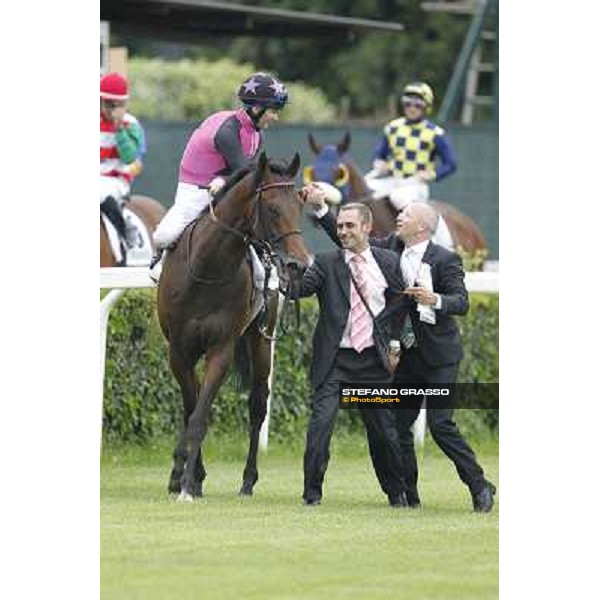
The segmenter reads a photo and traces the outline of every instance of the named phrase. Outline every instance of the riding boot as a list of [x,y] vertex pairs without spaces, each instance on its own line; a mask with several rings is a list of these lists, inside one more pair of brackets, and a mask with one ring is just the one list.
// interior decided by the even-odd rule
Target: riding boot
[[115,198],[109,195],[100,205],[100,209],[107,217],[115,227],[120,238],[126,241],[127,233],[127,227],[121,210]]
[[173,250],[176,246],[176,242],[174,242],[165,247],[156,247],[154,254],[149,265],[149,275],[153,282],[158,285],[160,277],[162,273],[162,268],[163,264],[162,261],[165,250]]

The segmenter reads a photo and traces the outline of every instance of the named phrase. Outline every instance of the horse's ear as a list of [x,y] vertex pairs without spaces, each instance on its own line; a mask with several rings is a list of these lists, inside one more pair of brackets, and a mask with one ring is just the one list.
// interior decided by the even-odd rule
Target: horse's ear
[[268,160],[265,151],[262,151],[259,156],[256,173],[255,179],[255,183],[256,187],[261,183],[264,177],[266,170],[268,166]]
[[348,151],[351,143],[351,136],[350,132],[346,132],[346,133],[341,143],[337,145],[338,152],[343,155],[344,154]]
[[322,147],[317,143],[312,134],[313,133],[309,133],[308,136],[309,144],[312,151],[317,155],[321,153]]
[[296,152],[293,158],[286,171],[290,178],[294,178],[296,175],[298,171],[300,164],[300,157],[298,153],[299,152]]

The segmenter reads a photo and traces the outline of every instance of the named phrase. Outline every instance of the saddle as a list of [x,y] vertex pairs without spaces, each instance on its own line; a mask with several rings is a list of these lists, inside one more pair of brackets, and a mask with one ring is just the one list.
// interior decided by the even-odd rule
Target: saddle
[[151,260],[153,251],[152,244],[149,233],[143,221],[131,210],[125,205],[122,210],[127,227],[135,232],[132,246],[122,243],[121,239],[114,225],[106,215],[101,212],[101,218],[104,224],[108,238],[116,263],[126,266],[148,266]]
[[268,250],[262,244],[251,242],[246,252],[246,260],[252,274],[253,287],[250,305],[251,309],[244,331],[255,319],[259,320],[259,327],[265,336],[273,338],[279,311],[279,279],[275,265]]

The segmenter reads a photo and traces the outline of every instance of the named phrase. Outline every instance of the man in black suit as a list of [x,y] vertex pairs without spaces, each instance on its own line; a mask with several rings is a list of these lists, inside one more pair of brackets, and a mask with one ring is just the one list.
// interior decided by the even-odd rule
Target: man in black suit
[[[337,234],[343,249],[317,255],[313,264],[308,268],[298,289],[293,290],[295,298],[317,294],[320,312],[313,339],[313,353],[311,367],[311,383],[314,391],[311,404],[312,411],[307,433],[304,461],[304,502],[309,505],[321,504],[323,482],[329,459],[329,447],[339,403],[339,383],[384,383],[390,381],[388,346],[394,309],[403,309],[402,280],[396,254],[382,249],[369,247],[368,238],[371,229],[372,217],[369,208],[360,204],[348,204],[341,210],[336,223]],[[386,407],[371,408],[359,407],[367,432],[371,459],[381,487],[392,506],[406,506],[405,488],[401,449],[393,411]]]
[[[414,202],[398,214],[396,233],[380,238],[370,238],[371,245],[391,250],[399,254],[404,283],[408,286],[404,293],[409,299],[409,319],[402,324],[404,332],[401,336],[404,348],[399,366],[394,375],[394,384],[455,384],[463,353],[459,330],[453,316],[466,314],[469,305],[461,259],[458,255],[430,241],[437,224],[438,215],[429,204]],[[452,460],[462,481],[469,487],[475,512],[490,512],[494,503],[495,487],[486,480],[473,451],[464,439],[453,419],[453,410],[449,408],[429,408],[426,412],[428,425],[433,438],[442,451]],[[419,414],[419,407],[395,410],[402,449],[407,488],[407,499],[410,506],[417,507],[421,504],[417,488],[418,471],[411,427]],[[334,219],[319,196],[311,201],[317,208],[317,216],[328,235],[339,244],[337,233],[333,226]],[[424,272],[431,275],[425,286],[420,278]]]

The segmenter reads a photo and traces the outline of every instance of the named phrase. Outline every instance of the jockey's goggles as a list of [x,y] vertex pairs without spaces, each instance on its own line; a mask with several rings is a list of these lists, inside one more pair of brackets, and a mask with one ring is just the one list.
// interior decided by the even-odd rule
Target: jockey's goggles
[[401,101],[404,106],[414,106],[420,108],[426,108],[426,102],[418,97],[410,96],[402,96]]
[[122,100],[114,100],[102,99],[104,103],[107,108],[112,109],[120,107],[124,107],[126,105],[126,101]]

